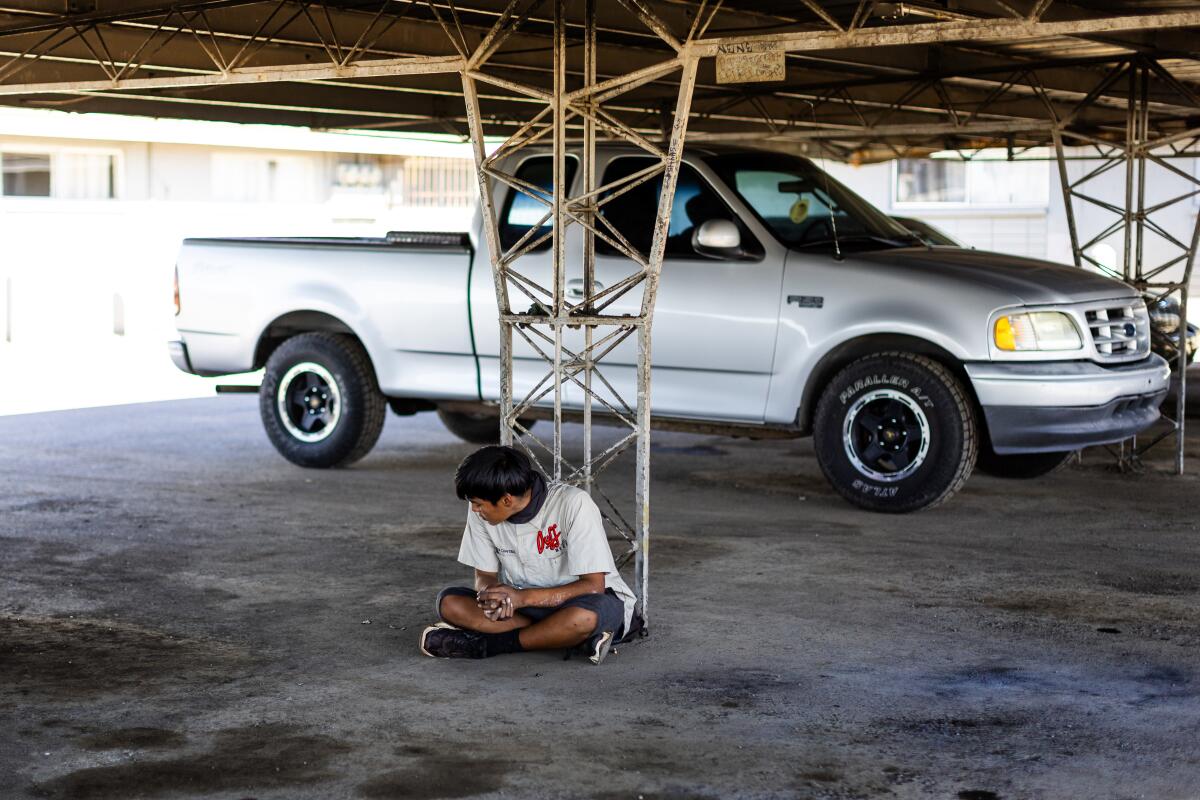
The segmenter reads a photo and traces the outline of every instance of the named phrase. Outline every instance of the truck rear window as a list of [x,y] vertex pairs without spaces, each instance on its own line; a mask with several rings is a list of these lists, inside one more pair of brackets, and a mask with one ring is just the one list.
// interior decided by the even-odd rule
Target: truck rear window
[[[540,188],[539,200],[510,186],[500,217],[499,231],[501,247],[506,251],[512,248],[536,227],[536,231],[525,240],[527,244],[550,232],[552,228],[552,221],[545,218],[550,209],[549,204],[553,187],[553,161],[551,155],[531,157],[520,164],[514,176],[520,181]],[[577,165],[576,158],[568,157],[566,161],[566,182],[569,188],[573,182]],[[535,252],[550,248],[550,242],[549,238],[534,248]]]

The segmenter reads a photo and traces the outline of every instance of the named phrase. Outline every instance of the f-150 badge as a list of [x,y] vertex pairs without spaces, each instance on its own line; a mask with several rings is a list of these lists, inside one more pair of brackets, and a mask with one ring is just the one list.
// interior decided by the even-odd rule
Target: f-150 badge
[[801,308],[814,308],[819,309],[823,308],[824,298],[820,296],[788,295],[786,300],[787,304],[795,304]]

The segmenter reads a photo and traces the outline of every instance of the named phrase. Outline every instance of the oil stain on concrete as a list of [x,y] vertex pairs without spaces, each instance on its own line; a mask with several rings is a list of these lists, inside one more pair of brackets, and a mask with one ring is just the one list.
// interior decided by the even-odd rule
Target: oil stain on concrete
[[4,615],[0,617],[0,693],[59,699],[95,695],[130,689],[144,691],[173,679],[203,680],[206,674],[227,681],[230,671],[248,663],[249,659],[232,647],[219,643],[181,637],[111,620],[65,617],[21,617]]
[[186,737],[177,731],[156,727],[138,726],[94,733],[81,737],[77,743],[84,749],[97,750],[173,749],[182,747],[186,742]]
[[84,768],[33,786],[33,796],[55,800],[116,800],[135,797],[157,797],[169,795],[204,796],[222,792],[278,789],[293,786],[308,786],[335,776],[330,769],[335,758],[351,751],[348,745],[332,737],[307,733],[294,726],[280,723],[226,729],[216,734],[208,751],[167,759],[141,760],[107,766]]

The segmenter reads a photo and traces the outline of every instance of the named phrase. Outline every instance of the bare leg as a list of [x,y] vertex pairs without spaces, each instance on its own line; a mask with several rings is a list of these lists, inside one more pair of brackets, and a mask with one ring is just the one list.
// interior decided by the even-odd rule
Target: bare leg
[[596,613],[580,607],[566,607],[536,623],[530,624],[526,621],[519,634],[521,645],[526,650],[557,649],[576,646],[587,640],[594,630],[598,620]]
[[458,595],[447,595],[442,600],[440,610],[442,618],[457,627],[482,633],[501,633],[530,626],[532,621],[518,613],[506,620],[492,620],[487,617],[474,598]]
[[482,633],[494,634],[519,629],[521,646],[527,650],[561,649],[578,645],[587,640],[595,629],[598,619],[596,613],[583,608],[569,607],[561,610],[536,623],[517,613],[511,619],[495,621],[488,619],[472,597],[449,595],[442,599],[440,611],[443,618],[457,627]]

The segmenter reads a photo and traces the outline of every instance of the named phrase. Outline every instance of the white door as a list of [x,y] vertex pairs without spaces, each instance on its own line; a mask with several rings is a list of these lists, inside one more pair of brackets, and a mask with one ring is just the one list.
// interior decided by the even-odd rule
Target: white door
[[[657,415],[762,422],[771,377],[778,321],[783,259],[763,248],[696,165],[681,165],[652,326],[652,411]],[[603,207],[602,213],[644,256],[649,250],[661,182],[661,176],[627,192]],[[702,256],[693,248],[692,235],[697,226],[709,219],[728,219],[740,227],[742,254],[719,259]],[[636,333],[602,362],[601,371],[632,406],[636,398]],[[605,243],[597,242],[596,282],[607,287],[638,268],[636,264]],[[603,170],[603,185],[636,172],[653,162],[638,156],[617,156]],[[640,288],[610,306],[604,313],[638,313],[642,297]]]

